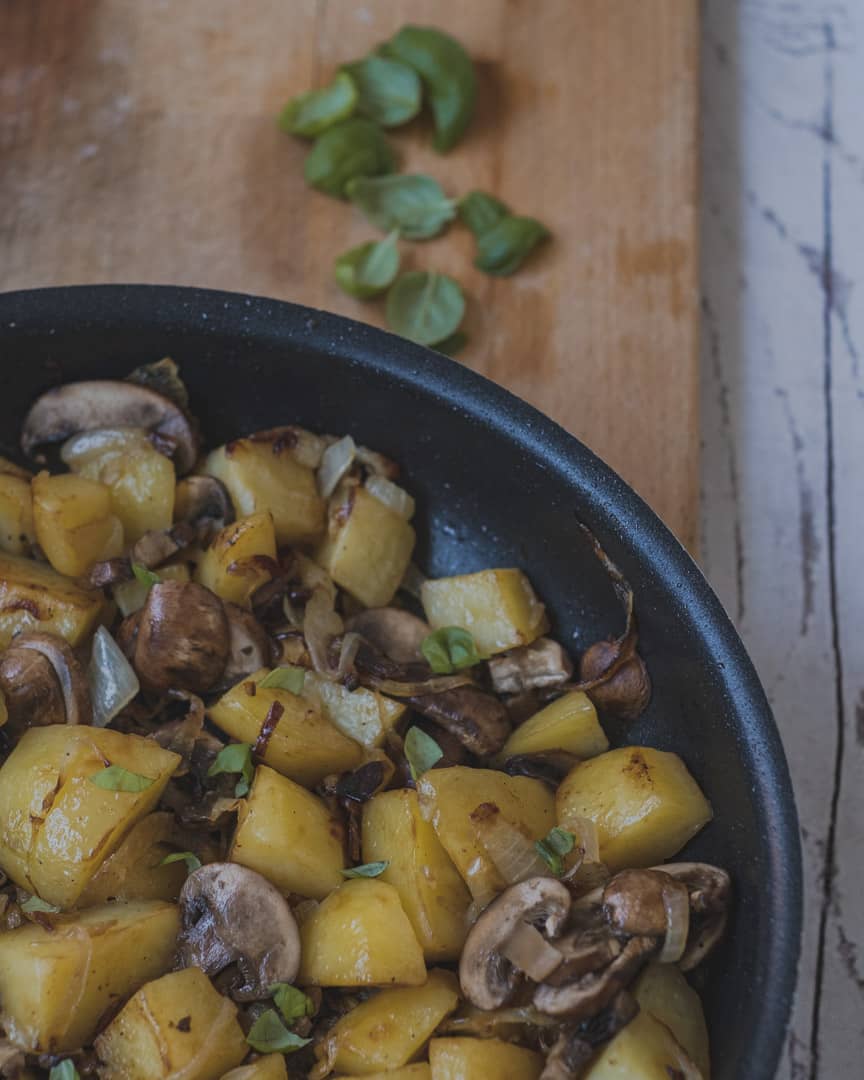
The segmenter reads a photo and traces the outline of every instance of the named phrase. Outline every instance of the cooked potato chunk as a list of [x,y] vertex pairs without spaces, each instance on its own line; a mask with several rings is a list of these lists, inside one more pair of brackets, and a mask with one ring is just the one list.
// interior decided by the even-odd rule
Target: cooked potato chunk
[[155,900],[97,906],[72,916],[51,916],[50,927],[28,922],[17,929],[0,934],[0,997],[3,1023],[10,1039],[28,1049],[51,1053],[75,1049],[90,1042],[107,1009],[146,982],[170,969],[180,920],[177,907]]
[[273,1053],[261,1057],[251,1064],[233,1069],[223,1076],[221,1080],[287,1080],[287,1072],[284,1055],[279,1053]]
[[114,900],[139,900],[148,899],[177,900],[188,871],[183,861],[161,866],[162,860],[176,850],[176,843],[171,842],[176,830],[174,814],[159,811],[148,815],[135,824],[114,852],[101,865],[77,901],[81,908]]
[[337,986],[384,986],[393,984],[416,986],[426,982],[426,970],[420,945],[393,886],[377,880],[356,879],[345,882],[318,906],[301,925],[302,960],[298,982],[302,985]]
[[212,721],[235,740],[254,744],[272,705],[276,702],[284,710],[267,742],[263,762],[305,787],[313,787],[327,774],[351,769],[361,761],[362,750],[358,743],[344,735],[326,719],[318,706],[307,699],[286,690],[257,687],[254,696],[248,693],[249,682],[258,684],[270,671],[262,669],[227,692],[208,712]]
[[560,785],[556,799],[558,822],[565,827],[569,817],[588,817],[597,825],[601,859],[613,872],[628,867],[642,867],[661,862],[677,853],[712,817],[711,807],[680,758],[675,754],[644,747],[622,747],[576,765]]
[[467,913],[471,900],[470,894],[430,823],[422,817],[416,791],[404,788],[382,792],[364,805],[362,824],[362,852],[364,862],[390,861],[380,879],[394,886],[422,947],[427,961],[452,961],[458,958],[467,933]]
[[144,431],[135,427],[87,432],[70,440],[63,448],[62,458],[76,474],[105,485],[110,489],[112,511],[122,522],[127,544],[133,544],[148,531],[168,528],[172,524],[176,478],[173,462],[155,448]]
[[84,575],[94,563],[123,554],[124,536],[121,520],[112,512],[111,493],[108,487],[95,481],[71,474],[52,476],[43,471],[35,477],[32,484],[34,525],[37,541],[51,564],[59,573],[74,577]]
[[15,555],[24,555],[29,551],[35,539],[31,485],[30,477],[10,474],[0,471],[0,550]]
[[432,1080],[537,1080],[544,1067],[544,1060],[541,1054],[494,1038],[488,1039],[458,1037],[433,1039],[430,1043],[429,1052]]
[[182,1076],[183,1080],[217,1080],[243,1060],[249,1048],[237,1019],[237,1008],[231,999],[219,993],[200,969],[193,967],[165,975],[141,987],[96,1040],[96,1049],[106,1068],[105,1075],[130,1080],[164,1080]]
[[324,531],[324,502],[319,495],[314,471],[296,460],[292,453],[291,439],[275,431],[271,439],[266,432],[256,437],[235,440],[212,452],[207,459],[205,471],[223,482],[230,495],[239,516],[269,511],[273,516],[278,544],[304,544],[316,540]]
[[642,1011],[609,1042],[602,1046],[598,1055],[584,1074],[584,1080],[667,1080],[671,1077],[693,1076],[694,1064],[668,1028],[648,1012]]
[[58,635],[74,646],[81,644],[95,629],[103,613],[105,602],[100,590],[86,589],[41,563],[0,553],[0,648],[7,648],[13,637],[22,632],[39,630]]
[[336,1069],[351,1075],[364,1075],[381,1072],[392,1075],[391,1071],[404,1065],[418,1054],[441,1021],[457,1007],[459,1000],[459,988],[457,978],[450,972],[438,970],[430,972],[424,985],[411,988],[384,990],[354,1008],[338,1021],[319,1048],[319,1057],[326,1057],[335,1052],[332,1062]]
[[667,1027],[700,1070],[704,1078],[708,1080],[710,1069],[709,1038],[701,1000],[677,966],[670,964],[651,964],[635,984],[634,992],[640,1007]]
[[380,746],[389,731],[393,729],[406,710],[406,705],[381,694],[361,687],[353,691],[313,671],[309,671],[305,675],[303,696],[319,703],[323,713],[341,732],[367,748]]
[[[55,725],[28,729],[0,769],[0,867],[19,885],[62,909],[73,906],[104,861],[112,854],[131,827],[155,806],[180,758],[149,739],[108,729],[85,726]],[[103,789],[90,780],[110,764],[152,780],[151,785],[138,792]]]
[[488,656],[530,643],[549,629],[545,611],[526,576],[519,569],[490,569],[474,573],[426,581],[422,587],[422,602],[429,623],[435,629],[456,625],[470,632],[481,654]]
[[320,900],[342,884],[344,862],[342,825],[320,798],[266,766],[258,766],[248,799],[242,801],[228,859],[253,869],[269,879],[283,894],[293,893]]
[[559,749],[568,751],[581,758],[591,758],[608,750],[609,742],[599,723],[595,707],[587,695],[580,691],[571,691],[563,695],[526,720],[513,731],[496,760],[502,762],[513,756]]
[[[366,1080],[430,1080],[431,1076],[430,1066],[426,1061],[409,1065],[393,1070],[365,1074]],[[333,1075],[332,1080],[342,1080],[349,1074]]]
[[250,599],[254,591],[271,579],[276,557],[276,541],[272,514],[260,511],[224,527],[214,538],[198,563],[195,580],[213,591],[223,600],[243,606],[250,606]]
[[490,893],[500,891],[506,884],[478,839],[470,815],[481,803],[496,804],[504,819],[522,828],[535,840],[543,837],[555,825],[554,799],[546,785],[540,781],[523,777],[512,777],[498,771],[457,766],[429,771],[423,775],[418,784],[421,809],[425,818],[431,821],[442,844],[475,898],[488,900]]
[[317,550],[315,558],[328,572],[334,581],[367,607],[387,606],[393,599],[410,561],[416,539],[414,529],[405,519],[362,488],[338,490],[330,505],[327,536]]

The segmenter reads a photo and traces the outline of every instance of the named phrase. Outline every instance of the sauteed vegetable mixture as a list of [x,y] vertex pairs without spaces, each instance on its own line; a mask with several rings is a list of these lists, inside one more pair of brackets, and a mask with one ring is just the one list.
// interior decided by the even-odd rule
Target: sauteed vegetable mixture
[[136,1080],[356,1076],[445,1080],[708,1077],[708,1042],[700,1001],[686,978],[722,935],[731,890],[727,873],[711,865],[669,861],[712,817],[709,803],[677,754],[626,744],[626,725],[650,700],[650,677],[638,650],[633,595],[622,575],[592,540],[622,605],[621,636],[589,647],[574,670],[524,569],[491,567],[444,579],[426,579],[412,562],[414,503],[393,462],[351,440],[287,426],[250,435],[205,452],[176,366],[165,359],[122,380],[73,383],[45,393],[23,421],[22,449],[38,472],[0,462],[0,1075],[61,1080],[91,1076]]

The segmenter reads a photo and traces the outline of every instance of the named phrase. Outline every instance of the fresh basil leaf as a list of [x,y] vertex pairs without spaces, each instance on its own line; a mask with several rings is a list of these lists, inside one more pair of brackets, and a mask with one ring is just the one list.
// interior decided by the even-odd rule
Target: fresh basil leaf
[[56,913],[60,911],[59,907],[46,902],[36,895],[32,895],[20,905],[22,910],[26,913]]
[[308,1045],[312,1040],[308,1038],[303,1038],[286,1028],[275,1009],[269,1009],[260,1015],[253,1024],[246,1038],[247,1043],[260,1053],[288,1053]]
[[385,54],[406,64],[415,69],[423,81],[427,99],[432,109],[436,132],[434,142],[435,149],[442,153],[451,149],[463,135],[473,115],[476,92],[476,79],[473,63],[463,47],[451,36],[433,27],[404,26],[384,47]]
[[254,775],[254,765],[252,761],[252,749],[251,744],[243,743],[233,743],[225,747],[218,753],[207,774],[210,777],[226,773],[237,773],[241,775],[235,786],[235,796],[239,798],[248,794]]
[[550,233],[541,223],[530,217],[507,216],[478,237],[478,252],[474,265],[492,276],[507,276],[517,271],[529,254],[541,243],[550,237]]
[[510,214],[508,207],[494,196],[476,189],[464,196],[459,202],[458,207],[461,220],[471,231],[478,238],[493,227]]
[[369,242],[349,250],[337,258],[335,265],[335,277],[338,284],[348,294],[360,299],[369,299],[381,293],[391,285],[399,270],[400,258],[398,247],[398,231],[394,230],[381,242]]
[[160,584],[162,580],[158,574],[144,566],[137,563],[132,563],[132,573],[139,583],[149,588],[156,584]]
[[443,751],[437,742],[420,728],[411,727],[405,736],[404,751],[413,778],[415,782],[426,772],[432,768],[443,756]]
[[556,876],[561,876],[564,871],[564,857],[573,849],[575,842],[575,836],[566,830],[556,826],[542,839],[535,842],[535,848]]
[[277,1008],[286,1022],[290,1023],[295,1020],[305,1016],[310,1016],[314,1014],[314,1005],[310,998],[297,988],[287,983],[277,983],[270,987],[270,992]]
[[358,102],[358,89],[350,74],[341,70],[329,86],[298,95],[285,106],[279,116],[279,126],[284,132],[305,137],[314,137],[351,116]]
[[386,316],[388,324],[395,332],[420,344],[434,345],[450,337],[458,328],[464,315],[465,301],[461,288],[455,280],[444,274],[419,271],[412,271],[399,277],[388,292],[386,303]]
[[118,765],[111,765],[89,776],[91,783],[102,789],[118,792],[139,793],[151,787],[155,780],[128,770]]
[[202,864],[199,858],[193,852],[187,851],[182,852],[175,852],[165,856],[158,865],[163,866],[173,864],[183,860],[186,864],[188,872],[191,873],[200,868]]
[[411,240],[427,239],[438,234],[455,215],[455,202],[447,197],[438,182],[430,176],[417,174],[387,176],[372,178],[359,178],[350,182],[346,189],[349,198],[373,224],[383,231],[397,229],[404,238]]
[[417,73],[413,68],[394,59],[373,53],[362,60],[343,67],[353,79],[358,92],[357,111],[384,127],[395,127],[406,123],[416,116],[421,106],[421,83]]
[[468,335],[462,331],[458,330],[453,334],[434,346],[435,350],[447,356],[454,356],[464,348],[468,344],[469,340]]
[[477,664],[482,660],[472,636],[467,630],[456,626],[439,628],[428,635],[421,644],[421,651],[435,674],[449,674]]
[[49,1074],[49,1080],[80,1080],[78,1072],[72,1060],[68,1058],[51,1067]]
[[328,129],[317,138],[305,161],[304,174],[307,183],[314,188],[335,197],[345,197],[347,184],[356,177],[373,176],[394,171],[396,162],[394,153],[381,129],[369,119],[355,117]]
[[344,877],[349,879],[362,878],[375,878],[379,876],[387,869],[390,864],[389,860],[384,861],[373,862],[350,868],[343,869],[341,872]]
[[275,667],[258,685],[259,688],[271,688],[287,690],[296,695],[302,692],[305,680],[305,672],[303,668],[291,665]]

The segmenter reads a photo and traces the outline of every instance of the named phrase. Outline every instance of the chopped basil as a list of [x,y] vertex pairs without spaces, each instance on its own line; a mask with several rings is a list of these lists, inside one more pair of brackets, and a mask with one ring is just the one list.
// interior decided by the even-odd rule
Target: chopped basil
[[351,116],[358,101],[358,89],[351,75],[342,70],[329,86],[298,95],[285,106],[279,116],[279,125],[282,130],[291,134],[307,137],[317,136],[335,124]]
[[187,870],[191,873],[200,868],[202,864],[199,858],[193,852],[187,851],[182,852],[174,852],[164,857],[158,865],[162,866],[168,865],[182,861],[186,862]]
[[91,783],[102,789],[118,792],[139,793],[151,787],[156,780],[128,770],[118,765],[111,765],[89,776]]
[[510,214],[508,207],[497,198],[489,194],[478,190],[474,190],[465,195],[458,203],[459,216],[462,221],[478,239],[493,227]]
[[343,876],[350,879],[359,878],[375,878],[379,876],[387,869],[390,864],[389,860],[384,861],[373,862],[350,868],[343,869],[341,872]]
[[571,852],[575,843],[575,835],[562,828],[557,826],[551,829],[545,838],[535,842],[535,847],[538,853],[556,876],[561,876],[564,871],[564,856]]
[[449,674],[475,665],[482,660],[472,636],[467,630],[454,626],[441,628],[430,633],[421,644],[421,651],[435,674]]
[[339,256],[335,263],[335,277],[337,282],[346,293],[359,299],[369,299],[381,293],[391,285],[399,270],[400,258],[398,247],[398,230],[394,230],[381,242],[369,242],[351,249]]
[[259,1016],[253,1024],[246,1038],[247,1043],[260,1053],[288,1053],[308,1045],[312,1040],[308,1038],[304,1038],[287,1029],[275,1009],[269,1009]]
[[358,92],[357,111],[365,115],[383,127],[396,127],[409,121],[419,112],[421,105],[421,84],[417,73],[413,68],[394,59],[373,53],[360,61],[346,65],[344,69],[352,76]]
[[51,1067],[49,1074],[49,1080],[79,1080],[79,1074],[72,1060],[68,1058]]
[[22,910],[26,913],[56,913],[60,911],[60,908],[44,901],[36,895],[32,895],[20,905]]
[[305,670],[300,667],[288,665],[275,668],[258,684],[258,688],[273,688],[286,690],[296,695],[302,692],[305,679]]
[[252,749],[251,744],[243,743],[232,743],[222,749],[217,755],[207,774],[211,777],[226,773],[238,773],[242,775],[235,785],[235,796],[239,798],[248,794],[254,775],[254,765],[252,761]]
[[138,563],[132,563],[131,569],[134,576],[138,582],[148,588],[161,583],[162,579],[157,573]]
[[290,1023],[295,1020],[305,1016],[310,1016],[314,1014],[314,1005],[310,998],[297,988],[287,983],[277,983],[270,987],[270,992],[277,1008],[286,1022]]
[[418,271],[412,271],[399,277],[388,292],[386,303],[386,316],[389,326],[397,333],[420,344],[432,346],[449,338],[458,328],[464,315],[465,301],[461,288],[455,280],[441,273]]
[[346,189],[349,198],[375,226],[385,232],[395,229],[405,238],[411,240],[427,239],[438,234],[456,213],[454,200],[448,198],[438,182],[428,175],[415,174],[374,177],[361,177],[350,182]]
[[394,153],[381,129],[368,119],[355,117],[328,129],[317,138],[305,161],[304,174],[307,183],[314,188],[332,196],[345,198],[347,184],[355,178],[393,172],[396,164]]
[[443,751],[436,741],[420,728],[411,727],[405,736],[404,751],[415,783],[421,775],[433,767],[443,756]]
[[529,217],[507,216],[478,237],[478,252],[474,265],[491,275],[506,276],[515,272],[534,249],[552,234],[539,222]]

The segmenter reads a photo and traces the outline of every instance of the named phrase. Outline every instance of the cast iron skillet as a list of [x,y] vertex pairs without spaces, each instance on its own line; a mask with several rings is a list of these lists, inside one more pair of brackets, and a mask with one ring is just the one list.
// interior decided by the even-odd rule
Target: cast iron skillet
[[553,614],[556,633],[576,654],[601,633],[617,633],[622,618],[607,581],[575,526],[578,518],[595,533],[635,588],[641,647],[655,686],[650,709],[635,725],[608,731],[614,743],[644,743],[680,753],[714,805],[715,818],[683,855],[715,862],[732,872],[737,898],[726,945],[698,980],[704,982],[716,1080],[767,1080],[773,1076],[787,1025],[799,951],[801,887],[798,827],[786,762],[766,698],[738,636],[700,572],[659,520],[620,479],[575,439],[526,404],[456,363],[369,326],[307,308],[234,294],[172,287],[113,286],[48,289],[0,295],[0,453],[17,456],[16,437],[26,409],[39,392],[64,381],[126,374],[133,366],[169,355],[178,360],[209,444],[285,422],[352,436],[401,462],[407,488],[418,497],[419,564],[434,576],[510,564],[525,568]]

